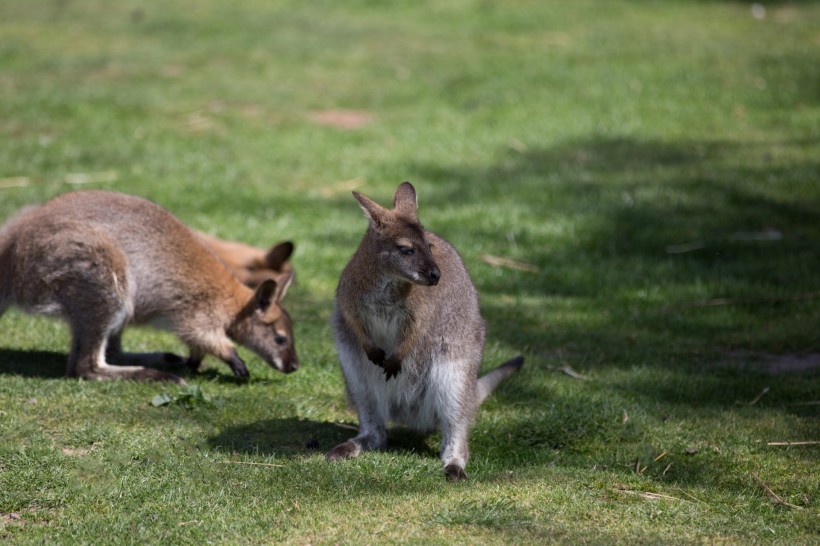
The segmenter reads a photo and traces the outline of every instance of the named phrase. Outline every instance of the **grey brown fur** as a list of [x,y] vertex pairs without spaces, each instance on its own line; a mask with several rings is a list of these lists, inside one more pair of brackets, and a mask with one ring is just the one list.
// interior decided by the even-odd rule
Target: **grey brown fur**
[[280,304],[292,278],[292,273],[262,282],[255,292],[238,281],[198,237],[171,214],[152,202],[133,196],[103,191],[82,191],[64,194],[39,207],[27,207],[0,229],[0,315],[12,304],[33,313],[61,316],[69,323],[72,339],[66,375],[91,379],[113,379],[166,380],[184,383],[179,377],[140,365],[119,366],[110,364],[143,364],[183,359],[168,354],[123,354],[119,343],[122,330],[128,323],[150,323],[176,333],[191,349],[190,362],[195,368],[206,354],[213,354],[227,363],[237,377],[248,377],[248,371],[231,340],[249,348],[271,365],[286,373],[298,368],[290,318]]
[[327,455],[330,460],[354,457],[366,450],[383,449],[387,446],[386,427],[390,420],[424,432],[440,429],[443,435],[441,456],[447,478],[454,481],[466,478],[465,468],[468,458],[468,432],[480,403],[504,380],[521,368],[524,359],[517,357],[477,380],[484,344],[485,326],[479,310],[477,293],[457,252],[449,243],[423,228],[418,219],[415,189],[406,181],[396,189],[393,209],[386,209],[361,194],[353,192],[370,222],[363,240],[345,268],[340,279],[332,321],[336,343],[349,397],[359,414],[359,431],[357,436],[336,446]]

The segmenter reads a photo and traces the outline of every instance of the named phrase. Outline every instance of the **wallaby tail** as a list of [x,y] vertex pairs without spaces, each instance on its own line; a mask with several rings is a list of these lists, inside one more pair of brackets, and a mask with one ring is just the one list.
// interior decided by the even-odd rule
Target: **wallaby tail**
[[477,390],[477,396],[479,405],[496,389],[499,384],[520,370],[524,363],[524,357],[519,355],[494,369],[478,379]]

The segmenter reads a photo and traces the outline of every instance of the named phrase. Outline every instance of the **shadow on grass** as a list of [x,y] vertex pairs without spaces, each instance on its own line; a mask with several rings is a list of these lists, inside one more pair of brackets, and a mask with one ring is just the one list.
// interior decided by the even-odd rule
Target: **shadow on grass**
[[[576,352],[602,352],[602,365],[618,364],[637,347],[646,354],[746,348],[777,343],[767,350],[798,351],[817,343],[816,333],[808,325],[818,316],[815,304],[776,299],[818,290],[814,273],[820,268],[820,189],[814,182],[820,172],[820,162],[808,152],[819,143],[800,141],[746,144],[721,141],[671,143],[612,137],[570,142],[550,148],[500,152],[492,164],[459,167],[416,165],[410,169],[439,184],[423,199],[435,217],[434,230],[478,243],[484,252],[514,256],[535,264],[538,273],[505,272],[501,283],[483,264],[473,268],[491,335],[513,346],[526,345],[539,352],[566,346]],[[492,221],[476,221],[469,234],[463,234],[463,216],[450,221],[447,212],[452,203],[475,205],[475,215]],[[718,298],[752,303],[715,308],[687,308],[691,303]],[[534,298],[546,298],[546,304],[511,306],[510,300]],[[571,313],[590,320],[549,322],[551,317]],[[460,249],[469,255],[468,243]]]
[[[289,457],[297,457],[317,453],[326,453],[336,445],[356,435],[356,425],[323,422],[294,418],[276,418],[227,428],[206,441],[212,448],[231,452]],[[389,452],[410,453],[425,457],[437,457],[437,451],[426,444],[426,436],[401,428],[396,428],[389,431]]]
[[16,375],[28,377],[51,378],[65,377],[67,354],[49,351],[32,351],[9,349],[0,349],[0,374],[7,375]]
[[[48,378],[58,378],[65,377],[68,354],[59,352],[50,351],[9,349],[0,349],[0,375],[17,375],[25,377]],[[205,379],[212,382],[241,385],[247,382],[221,370],[210,368],[206,368],[199,372],[193,372],[184,365],[168,364],[152,366],[152,368],[177,375],[188,380],[200,380]]]

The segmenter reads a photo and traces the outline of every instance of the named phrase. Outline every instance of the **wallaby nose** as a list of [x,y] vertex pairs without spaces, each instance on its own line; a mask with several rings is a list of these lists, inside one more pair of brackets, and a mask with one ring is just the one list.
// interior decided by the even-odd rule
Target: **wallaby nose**
[[286,373],[290,373],[295,371],[299,369],[299,364],[298,359],[294,358],[289,362],[285,363],[284,370],[282,370]]
[[435,265],[431,270],[429,274],[429,278],[431,286],[432,285],[437,285],[440,279],[441,273],[440,275],[440,271],[437,266],[436,268]]

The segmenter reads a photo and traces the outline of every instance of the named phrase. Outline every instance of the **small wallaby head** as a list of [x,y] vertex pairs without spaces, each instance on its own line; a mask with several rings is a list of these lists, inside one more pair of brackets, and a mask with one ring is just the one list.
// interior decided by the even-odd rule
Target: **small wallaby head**
[[298,370],[299,364],[295,348],[291,318],[281,305],[281,300],[285,295],[293,279],[293,272],[281,274],[277,279],[266,279],[258,287],[249,301],[235,319],[229,330],[229,335],[242,345],[250,349],[273,367],[286,374]]
[[419,285],[430,286],[438,284],[441,273],[431,251],[431,245],[417,215],[417,202],[415,188],[408,182],[403,182],[397,189],[394,196],[393,209],[386,209],[367,197],[357,192],[353,192],[370,222],[369,228],[363,244],[363,249],[372,253],[378,267],[390,275]]

